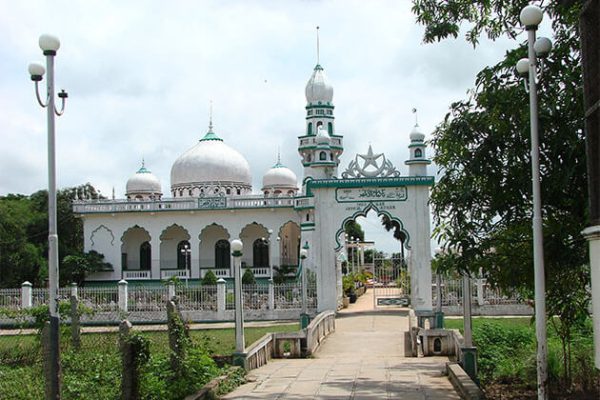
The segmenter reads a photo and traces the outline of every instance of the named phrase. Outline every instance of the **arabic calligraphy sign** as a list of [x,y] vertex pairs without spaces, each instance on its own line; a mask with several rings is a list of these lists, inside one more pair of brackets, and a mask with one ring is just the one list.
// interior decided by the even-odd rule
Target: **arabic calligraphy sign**
[[363,188],[336,188],[336,200],[341,203],[356,202],[391,201],[406,201],[408,196],[406,187],[394,187],[390,188],[386,187],[367,187]]

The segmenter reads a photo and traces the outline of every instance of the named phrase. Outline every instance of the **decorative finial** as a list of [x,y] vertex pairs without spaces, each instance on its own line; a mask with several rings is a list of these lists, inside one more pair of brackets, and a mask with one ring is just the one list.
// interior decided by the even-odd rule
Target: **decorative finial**
[[317,64],[320,64],[320,58],[319,41],[319,26],[316,27],[317,45]]
[[213,104],[212,100],[210,100],[209,117],[209,132],[213,132],[212,114],[213,112]]
[[277,160],[277,164],[280,164],[280,146],[278,146]]
[[142,168],[145,168],[145,160],[143,156],[142,159]]
[[115,200],[115,189],[113,185],[112,192],[112,199]]
[[419,126],[418,122],[418,118],[417,109],[415,108],[413,108],[412,111],[413,114],[415,114],[415,126]]

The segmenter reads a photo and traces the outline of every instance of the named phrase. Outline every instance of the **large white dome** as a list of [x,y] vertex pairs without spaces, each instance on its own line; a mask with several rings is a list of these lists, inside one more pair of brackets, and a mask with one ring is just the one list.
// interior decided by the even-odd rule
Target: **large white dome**
[[149,195],[154,195],[158,196],[162,195],[161,184],[158,178],[148,170],[145,167],[143,163],[142,166],[134,175],[130,177],[126,184],[126,196],[134,198],[138,196]]
[[333,94],[333,87],[330,85],[322,67],[318,63],[314,69],[313,73],[307,83],[305,90],[306,99],[309,104],[328,104],[332,102]]
[[263,190],[280,188],[283,189],[297,189],[297,177],[295,173],[291,170],[283,165],[279,162],[278,162],[264,174],[263,179]]
[[181,155],[174,163],[171,170],[171,189],[175,196],[207,195],[246,194],[251,191],[251,174],[248,162],[239,152],[227,145],[209,127],[209,132],[194,146]]

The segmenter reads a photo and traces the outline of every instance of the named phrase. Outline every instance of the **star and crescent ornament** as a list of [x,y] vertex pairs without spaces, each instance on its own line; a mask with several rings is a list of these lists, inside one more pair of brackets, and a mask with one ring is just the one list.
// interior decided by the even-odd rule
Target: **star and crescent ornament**
[[354,160],[350,162],[346,171],[341,174],[344,179],[365,177],[369,178],[380,177],[399,177],[400,173],[386,157],[383,153],[374,153],[370,144],[366,154],[357,154]]

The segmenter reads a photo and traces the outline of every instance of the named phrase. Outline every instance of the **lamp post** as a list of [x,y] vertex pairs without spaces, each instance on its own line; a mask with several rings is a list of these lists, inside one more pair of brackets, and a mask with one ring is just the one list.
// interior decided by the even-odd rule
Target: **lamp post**
[[181,253],[184,257],[184,263],[186,271],[185,280],[186,278],[186,288],[188,288],[188,280],[190,272],[189,267],[189,259],[191,252],[190,246],[188,244],[184,244],[183,248],[180,251]]
[[55,115],[60,116],[64,113],[65,100],[68,96],[64,89],[58,95],[62,102],[60,111],[55,107],[54,72],[54,57],[60,46],[59,38],[45,34],[39,37],[39,45],[46,58],[46,68],[48,73],[47,82],[47,92],[45,102],[40,95],[39,82],[42,81],[45,70],[42,65],[34,63],[30,64],[28,69],[35,86],[36,97],[40,105],[47,109],[48,155],[48,212],[49,230],[48,241],[49,245],[48,256],[48,278],[49,283],[48,290],[50,319],[49,340],[49,348],[46,393],[48,399],[60,399],[59,375],[60,371],[59,336],[58,290],[59,275],[58,266],[58,247],[56,198],[55,143]]
[[309,316],[307,312],[307,276],[306,269],[304,265],[304,260],[307,258],[309,246],[307,241],[300,251],[300,264],[302,284],[302,307],[301,311],[300,320],[301,329],[306,328],[309,323]]
[[528,5],[520,12],[520,20],[528,34],[528,58],[519,60],[517,64],[517,70],[520,75],[528,77],[530,106],[531,156],[533,200],[533,216],[532,220],[533,232],[533,249],[535,293],[535,311],[537,346],[537,372],[538,400],[547,400],[547,344],[546,321],[545,290],[543,240],[541,202],[538,127],[538,106],[536,77],[537,73],[537,63],[536,56],[545,57],[551,49],[551,43],[549,39],[543,38],[536,39],[536,31],[543,18],[543,13],[540,7]]
[[[437,301],[435,315],[435,328],[440,329],[444,328],[444,315],[442,307],[442,303],[441,274],[439,270],[439,264],[437,269],[436,267],[436,293]],[[442,257],[443,251],[440,247],[435,250],[436,257]]]
[[245,346],[244,331],[243,308],[242,293],[241,270],[241,261],[243,245],[242,240],[236,239],[231,242],[231,254],[233,258],[235,291],[235,327],[236,349],[234,356],[234,363],[243,367],[245,363],[244,356]]

